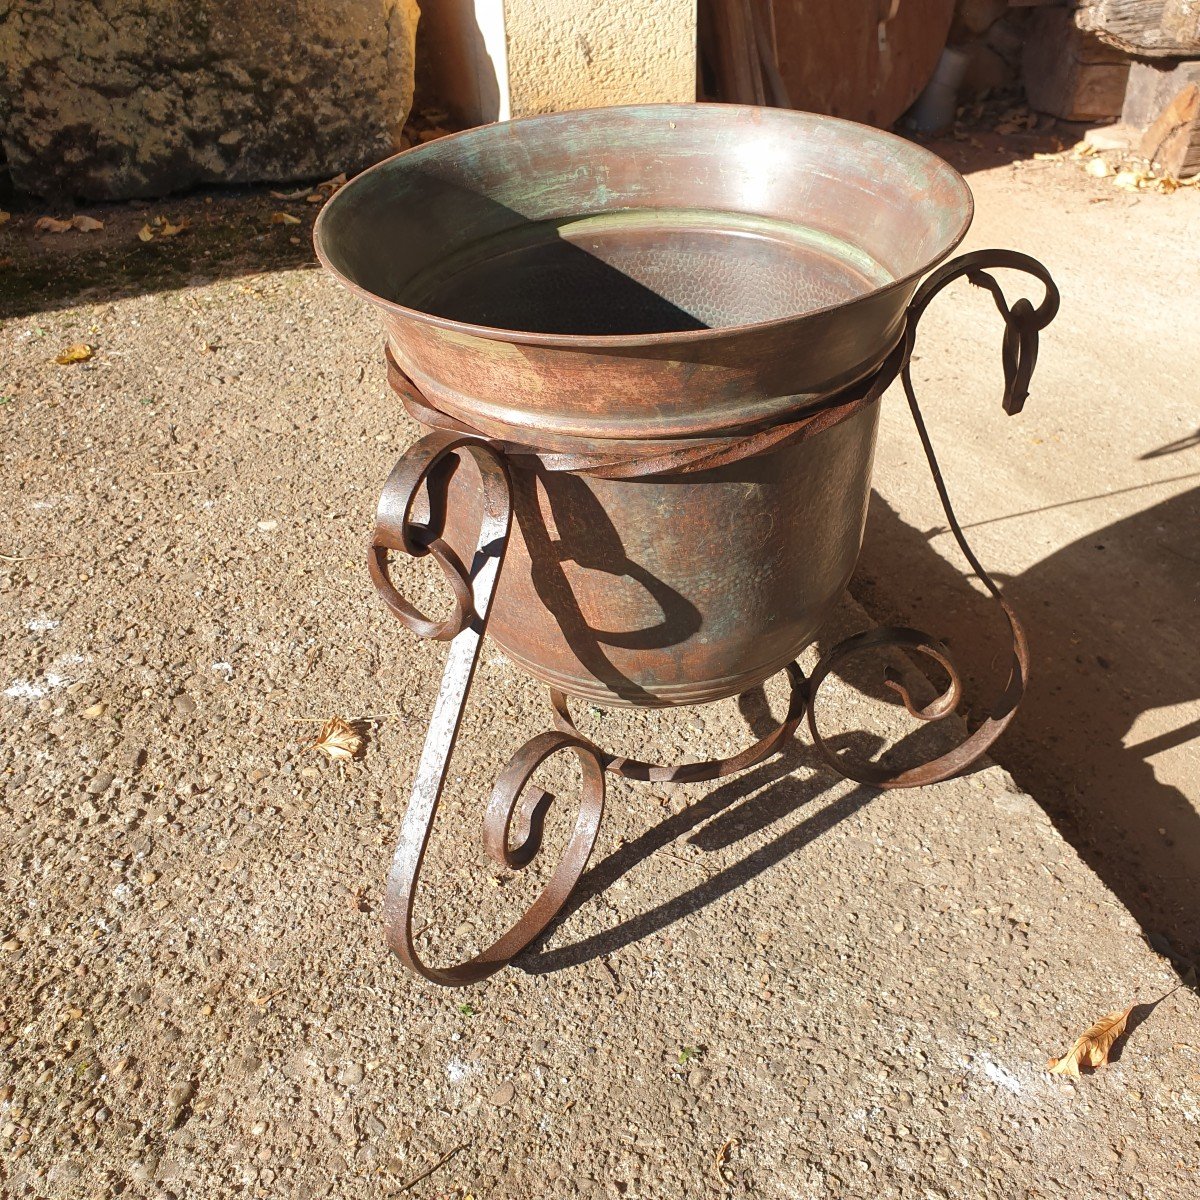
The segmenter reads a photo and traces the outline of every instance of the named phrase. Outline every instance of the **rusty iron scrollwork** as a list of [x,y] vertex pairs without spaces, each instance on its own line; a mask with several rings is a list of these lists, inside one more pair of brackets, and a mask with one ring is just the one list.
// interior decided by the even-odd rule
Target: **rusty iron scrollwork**
[[[962,276],[990,293],[1006,325],[1001,353],[1004,375],[1003,410],[1011,416],[1022,411],[1037,356],[1039,332],[1056,316],[1060,296],[1047,269],[1035,259],[1011,250],[985,250],[961,255],[932,273],[920,286],[909,306],[901,349],[900,379],[950,530],[972,570],[998,603],[1010,627],[1012,653],[1010,672],[1003,692],[982,723],[956,747],[920,765],[896,771],[877,763],[857,761],[835,752],[822,737],[817,718],[817,699],[822,682],[845,660],[864,651],[900,650],[919,654],[938,662],[950,677],[947,689],[927,706],[918,708],[901,682],[889,671],[884,684],[897,693],[912,716],[924,721],[942,720],[956,710],[962,691],[959,674],[945,646],[919,630],[898,626],[882,626],[844,640],[822,656],[811,679],[808,725],[815,744],[831,767],[846,777],[882,789],[916,787],[943,781],[965,770],[986,753],[1014,718],[1027,685],[1030,666],[1029,646],[1024,627],[997,585],[973,552],[956,517],[915,393],[911,375],[911,361],[920,317],[932,299],[949,283]],[[1024,297],[1009,307],[998,282],[985,269],[1010,268],[1034,276],[1043,284],[1046,295],[1037,309]]]
[[[931,274],[914,294],[900,341],[876,373],[790,422],[647,453],[619,447],[610,454],[549,452],[493,440],[431,406],[388,354],[389,379],[415,417],[436,429],[402,456],[384,486],[368,558],[371,577],[390,611],[417,636],[449,642],[444,672],[388,878],[385,911],[388,943],[405,965],[435,983],[452,986],[478,981],[502,967],[550,924],[581,876],[596,840],[605,800],[604,772],[658,782],[699,782],[739,772],[782,750],[806,715],[815,746],[837,773],[877,788],[913,787],[945,780],[979,760],[1013,719],[1029,676],[1029,652],[1025,629],[973,552],[954,513],[912,385],[911,363],[919,317],[942,287],[962,276],[991,293],[1005,325],[1002,353],[1005,413],[1016,414],[1024,404],[1038,348],[1038,335],[1058,311],[1058,293],[1048,272],[1037,260],[1011,251],[990,250],[961,255]],[[514,870],[529,865],[541,847],[543,823],[554,797],[528,784],[539,765],[562,750],[574,753],[582,769],[582,793],[573,833],[541,895],[512,927],[481,953],[452,967],[434,967],[421,960],[414,943],[413,918],[418,881],[507,548],[513,515],[508,458],[537,457],[542,469],[621,479],[686,474],[733,462],[814,436],[877,400],[899,375],[950,529],[970,566],[1000,606],[1011,628],[1012,662],[1006,688],[983,722],[955,748],[919,766],[898,770],[836,753],[821,733],[815,703],[824,680],[854,655],[900,650],[935,660],[949,675],[949,686],[931,702],[920,707],[892,671],[884,676],[912,716],[924,721],[942,720],[956,710],[963,688],[946,646],[918,630],[898,626],[880,627],[845,639],[823,655],[809,680],[795,662],[785,667],[792,689],[784,720],[755,744],[727,759],[670,766],[619,757],[599,748],[576,729],[565,692],[550,691],[554,728],[528,741],[498,776],[483,822],[483,844],[491,859]],[[479,526],[471,564],[464,564],[442,537],[444,516],[433,502],[429,485],[451,457],[471,456],[481,477]],[[453,610],[440,622],[421,614],[393,584],[388,563],[392,551],[436,560],[453,595]],[[1046,296],[1037,308],[1024,297],[1010,307],[989,268],[1021,270],[1043,282]],[[425,524],[413,520],[414,505],[424,487],[430,515]]]
[[[512,517],[511,485],[503,456],[483,442],[440,432],[424,437],[400,460],[384,487],[369,555],[372,578],[391,611],[414,633],[451,642],[439,690],[387,880],[384,913],[388,945],[410,969],[435,983],[453,987],[483,979],[506,964],[548,925],[573,890],[593,848],[601,820],[605,795],[604,772],[594,749],[584,739],[556,730],[536,736],[519,749],[498,777],[484,819],[484,848],[492,859],[513,870],[528,865],[540,849],[543,821],[555,797],[539,789],[525,790],[538,765],[556,753],[568,749],[578,758],[583,774],[582,796],[574,829],[559,862],[540,896],[513,926],[479,954],[454,966],[438,967],[422,961],[415,944],[413,920],[418,883],[504,558]],[[422,484],[448,455],[470,454],[481,475],[480,518],[473,562],[468,570],[440,540],[440,530],[412,522],[411,511]],[[427,619],[402,597],[389,578],[387,555],[390,550],[432,555],[444,571],[454,596],[454,610],[443,623]]]

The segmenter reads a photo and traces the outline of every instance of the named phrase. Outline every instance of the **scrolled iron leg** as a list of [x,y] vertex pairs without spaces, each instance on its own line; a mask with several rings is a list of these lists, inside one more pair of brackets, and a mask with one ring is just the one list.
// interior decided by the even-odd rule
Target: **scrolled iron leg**
[[[603,770],[596,752],[584,739],[556,730],[532,738],[516,753],[498,778],[484,820],[484,846],[491,858],[515,870],[528,865],[540,849],[543,822],[554,797],[538,790],[522,800],[529,780],[542,762],[564,749],[574,752],[583,771],[583,789],[576,824],[562,857],[541,894],[520,919],[486,949],[457,965],[439,968],[425,963],[415,949],[413,919],[419,878],[506,551],[512,516],[511,485],[503,456],[484,442],[446,433],[434,433],[421,440],[397,463],[382,492],[369,557],[372,577],[392,612],[418,635],[449,641],[447,659],[416,776],[388,876],[384,908],[387,943],[405,965],[425,978],[444,986],[457,986],[483,979],[503,967],[548,925],[570,895],[592,851],[602,816],[605,790]],[[441,530],[418,526],[411,521],[412,505],[423,482],[446,455],[470,453],[482,477],[482,505],[474,559],[468,572],[440,538]],[[443,623],[424,617],[396,591],[388,570],[388,550],[433,554],[445,573],[455,596],[455,609]]]
[[[1047,269],[1033,258],[1008,250],[985,250],[963,255],[937,269],[918,289],[908,310],[900,378],[948,523],[964,557],[1001,608],[1010,626],[1013,656],[1007,685],[985,720],[958,746],[933,760],[899,772],[868,762],[857,762],[836,753],[824,742],[817,720],[817,700],[821,684],[836,667],[850,657],[867,650],[900,649],[922,654],[939,662],[951,677],[947,690],[924,708],[918,708],[897,678],[889,674],[885,684],[898,693],[911,715],[926,721],[943,719],[956,709],[961,695],[961,679],[944,645],[924,633],[907,627],[882,627],[846,639],[824,654],[812,675],[808,721],[814,742],[829,764],[843,776],[884,789],[919,786],[939,782],[965,770],[986,753],[1015,717],[1028,680],[1030,661],[1027,638],[1020,620],[970,547],[957,520],[915,394],[911,376],[911,361],[919,318],[931,300],[945,285],[962,276],[990,293],[1006,325],[1001,354],[1005,380],[1003,408],[1011,416],[1022,411],[1037,356],[1039,332],[1055,317],[1060,299]],[[1042,282],[1046,295],[1037,309],[1024,297],[1009,308],[1000,285],[984,268],[1010,268],[1030,274]]]

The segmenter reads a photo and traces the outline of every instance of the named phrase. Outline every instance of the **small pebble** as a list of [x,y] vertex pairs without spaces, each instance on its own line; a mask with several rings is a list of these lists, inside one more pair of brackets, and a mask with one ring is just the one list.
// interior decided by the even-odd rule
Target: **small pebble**
[[336,1076],[336,1082],[342,1086],[352,1086],[361,1083],[365,1074],[363,1066],[359,1064],[350,1064],[339,1069]]
[[273,519],[267,519],[265,520],[260,520],[257,524],[258,531],[263,532],[272,532],[278,529],[279,520]]
[[93,776],[86,789],[87,794],[94,796],[103,795],[111,786],[115,778],[109,771],[99,771]]
[[515,1086],[511,1081],[507,1081],[499,1086],[489,1097],[489,1103],[495,1107],[504,1107],[510,1104],[514,1098],[515,1094]]
[[991,997],[985,994],[979,997],[976,1001],[976,1007],[987,1016],[994,1019],[1001,1017],[1001,1012]]

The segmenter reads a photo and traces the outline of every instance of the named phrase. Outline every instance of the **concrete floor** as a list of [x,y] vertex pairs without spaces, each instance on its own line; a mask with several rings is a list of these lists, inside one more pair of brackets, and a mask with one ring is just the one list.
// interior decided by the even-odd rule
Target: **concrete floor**
[[[997,155],[948,143],[936,147],[965,171],[976,198],[976,220],[964,248],[1009,247],[1035,255],[1048,265],[1063,295],[1059,317],[1044,335],[1030,399],[1023,414],[1011,420],[1000,411],[999,320],[988,295],[961,282],[926,312],[914,375],[923,407],[957,510],[975,549],[1029,625],[1034,659],[1032,685],[1020,717],[994,753],[1052,817],[1062,832],[1135,916],[1153,945],[1184,960],[1200,961],[1200,189],[1132,196],[1084,174],[1077,164],[1031,160],[997,161]],[[963,583],[964,566],[946,526],[899,388],[888,397],[878,450],[875,495],[854,592],[876,617],[917,625],[949,640],[976,684],[971,694],[981,708],[1003,687],[1006,625],[981,589]]]
[[[672,789],[614,780],[596,854],[564,919],[512,969],[464,993],[436,990],[405,976],[381,946],[381,885],[445,652],[400,631],[373,596],[360,562],[376,486],[417,433],[385,388],[375,318],[308,264],[307,229],[272,223],[265,193],[104,210],[105,232],[38,242],[25,215],[0,232],[0,254],[12,262],[0,377],[0,822],[0,1193],[25,1198],[417,1197],[442,1200],[801,1197],[1173,1200],[1196,1191],[1200,1118],[1196,998],[1142,936],[1149,926],[1184,942],[1194,877],[1195,766],[1178,740],[1195,723],[1194,518],[1186,477],[1196,413],[1184,372],[1198,317],[1181,257],[1194,242],[1200,195],[1129,199],[1061,164],[973,172],[980,213],[975,238],[1044,255],[1065,292],[1026,416],[1007,422],[998,413],[997,329],[990,302],[964,288],[929,314],[917,376],[963,519],[1032,621],[1038,672],[1028,714],[998,752],[1018,770],[1040,771],[1034,802],[997,766],[919,793],[877,793],[836,780],[803,745],[732,780]],[[430,861],[424,935],[440,958],[477,946],[530,899],[574,812],[556,805],[545,851],[524,874],[497,870],[479,851],[478,817],[499,763],[547,722],[542,692],[489,650],[472,700]],[[976,622],[991,621],[950,561],[900,396],[890,396],[879,451],[879,491],[857,589],[883,616],[901,612],[991,665]],[[762,700],[672,713],[589,713],[585,727],[629,753],[666,758],[731,752],[763,726]],[[1137,1004],[1115,1063],[1075,1083],[1045,1074],[1045,1063],[1098,1015]],[[340,771],[311,750],[314,723],[333,713],[371,719],[366,759]],[[832,679],[828,728],[851,730],[881,719],[877,678]],[[154,213],[192,219],[185,237],[142,244],[136,231]],[[56,352],[81,340],[98,347],[89,363],[59,367]],[[406,577],[424,607],[438,582],[419,566]],[[847,604],[825,643],[863,622]]]

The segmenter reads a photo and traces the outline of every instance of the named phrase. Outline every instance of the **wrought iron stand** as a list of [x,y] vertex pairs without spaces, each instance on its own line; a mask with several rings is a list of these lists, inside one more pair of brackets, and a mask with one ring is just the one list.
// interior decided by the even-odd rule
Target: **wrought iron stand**
[[[955,711],[961,695],[960,678],[945,646],[919,630],[884,626],[846,639],[824,655],[808,679],[795,662],[785,668],[792,689],[786,717],[768,735],[733,757],[671,767],[610,755],[578,732],[562,691],[549,693],[554,727],[520,747],[497,779],[483,822],[483,842],[489,857],[512,870],[528,865],[540,849],[544,821],[554,797],[527,784],[541,763],[563,750],[575,754],[583,773],[583,792],[574,828],[562,857],[540,896],[511,928],[478,955],[451,967],[433,967],[421,960],[414,943],[413,920],[417,884],[505,556],[513,510],[508,455],[537,451],[496,443],[431,407],[389,357],[390,380],[416,418],[436,429],[402,456],[384,485],[369,554],[370,573],[387,606],[416,635],[450,643],[443,676],[388,878],[385,906],[387,942],[408,968],[436,983],[453,987],[480,980],[500,969],[548,926],[581,876],[597,837],[605,799],[604,772],[659,782],[700,782],[738,773],[782,750],[806,715],[812,739],[828,764],[842,776],[879,788],[914,787],[941,781],[966,769],[989,749],[1014,717],[1029,675],[1028,645],[1021,623],[969,546],[954,514],[913,389],[910,366],[919,318],[934,295],[960,275],[990,292],[1006,325],[1002,348],[1005,413],[1021,412],[1037,356],[1038,336],[1058,311],[1058,293],[1045,267],[1016,251],[986,250],[961,256],[932,273],[912,298],[901,342],[875,375],[798,420],[739,438],[726,438],[647,459],[597,459],[559,455],[542,458],[545,469],[585,471],[614,478],[695,471],[733,462],[817,433],[877,400],[899,374],[951,531],[969,564],[1000,605],[1011,627],[1012,661],[1006,688],[985,720],[958,747],[926,763],[895,773],[875,763],[850,761],[827,746],[819,727],[814,703],[823,680],[847,658],[866,649],[899,648],[937,660],[951,678],[946,691],[921,708],[891,672],[885,680],[915,718],[933,722]],[[469,569],[444,540],[437,518],[422,526],[411,519],[415,499],[438,464],[453,456],[471,455],[482,479],[479,526]],[[396,590],[389,576],[389,551],[434,558],[454,595],[454,611],[440,623],[421,614]],[[1037,277],[1046,295],[1037,309],[1024,297],[1009,307],[997,282],[984,268],[1013,268]]]

